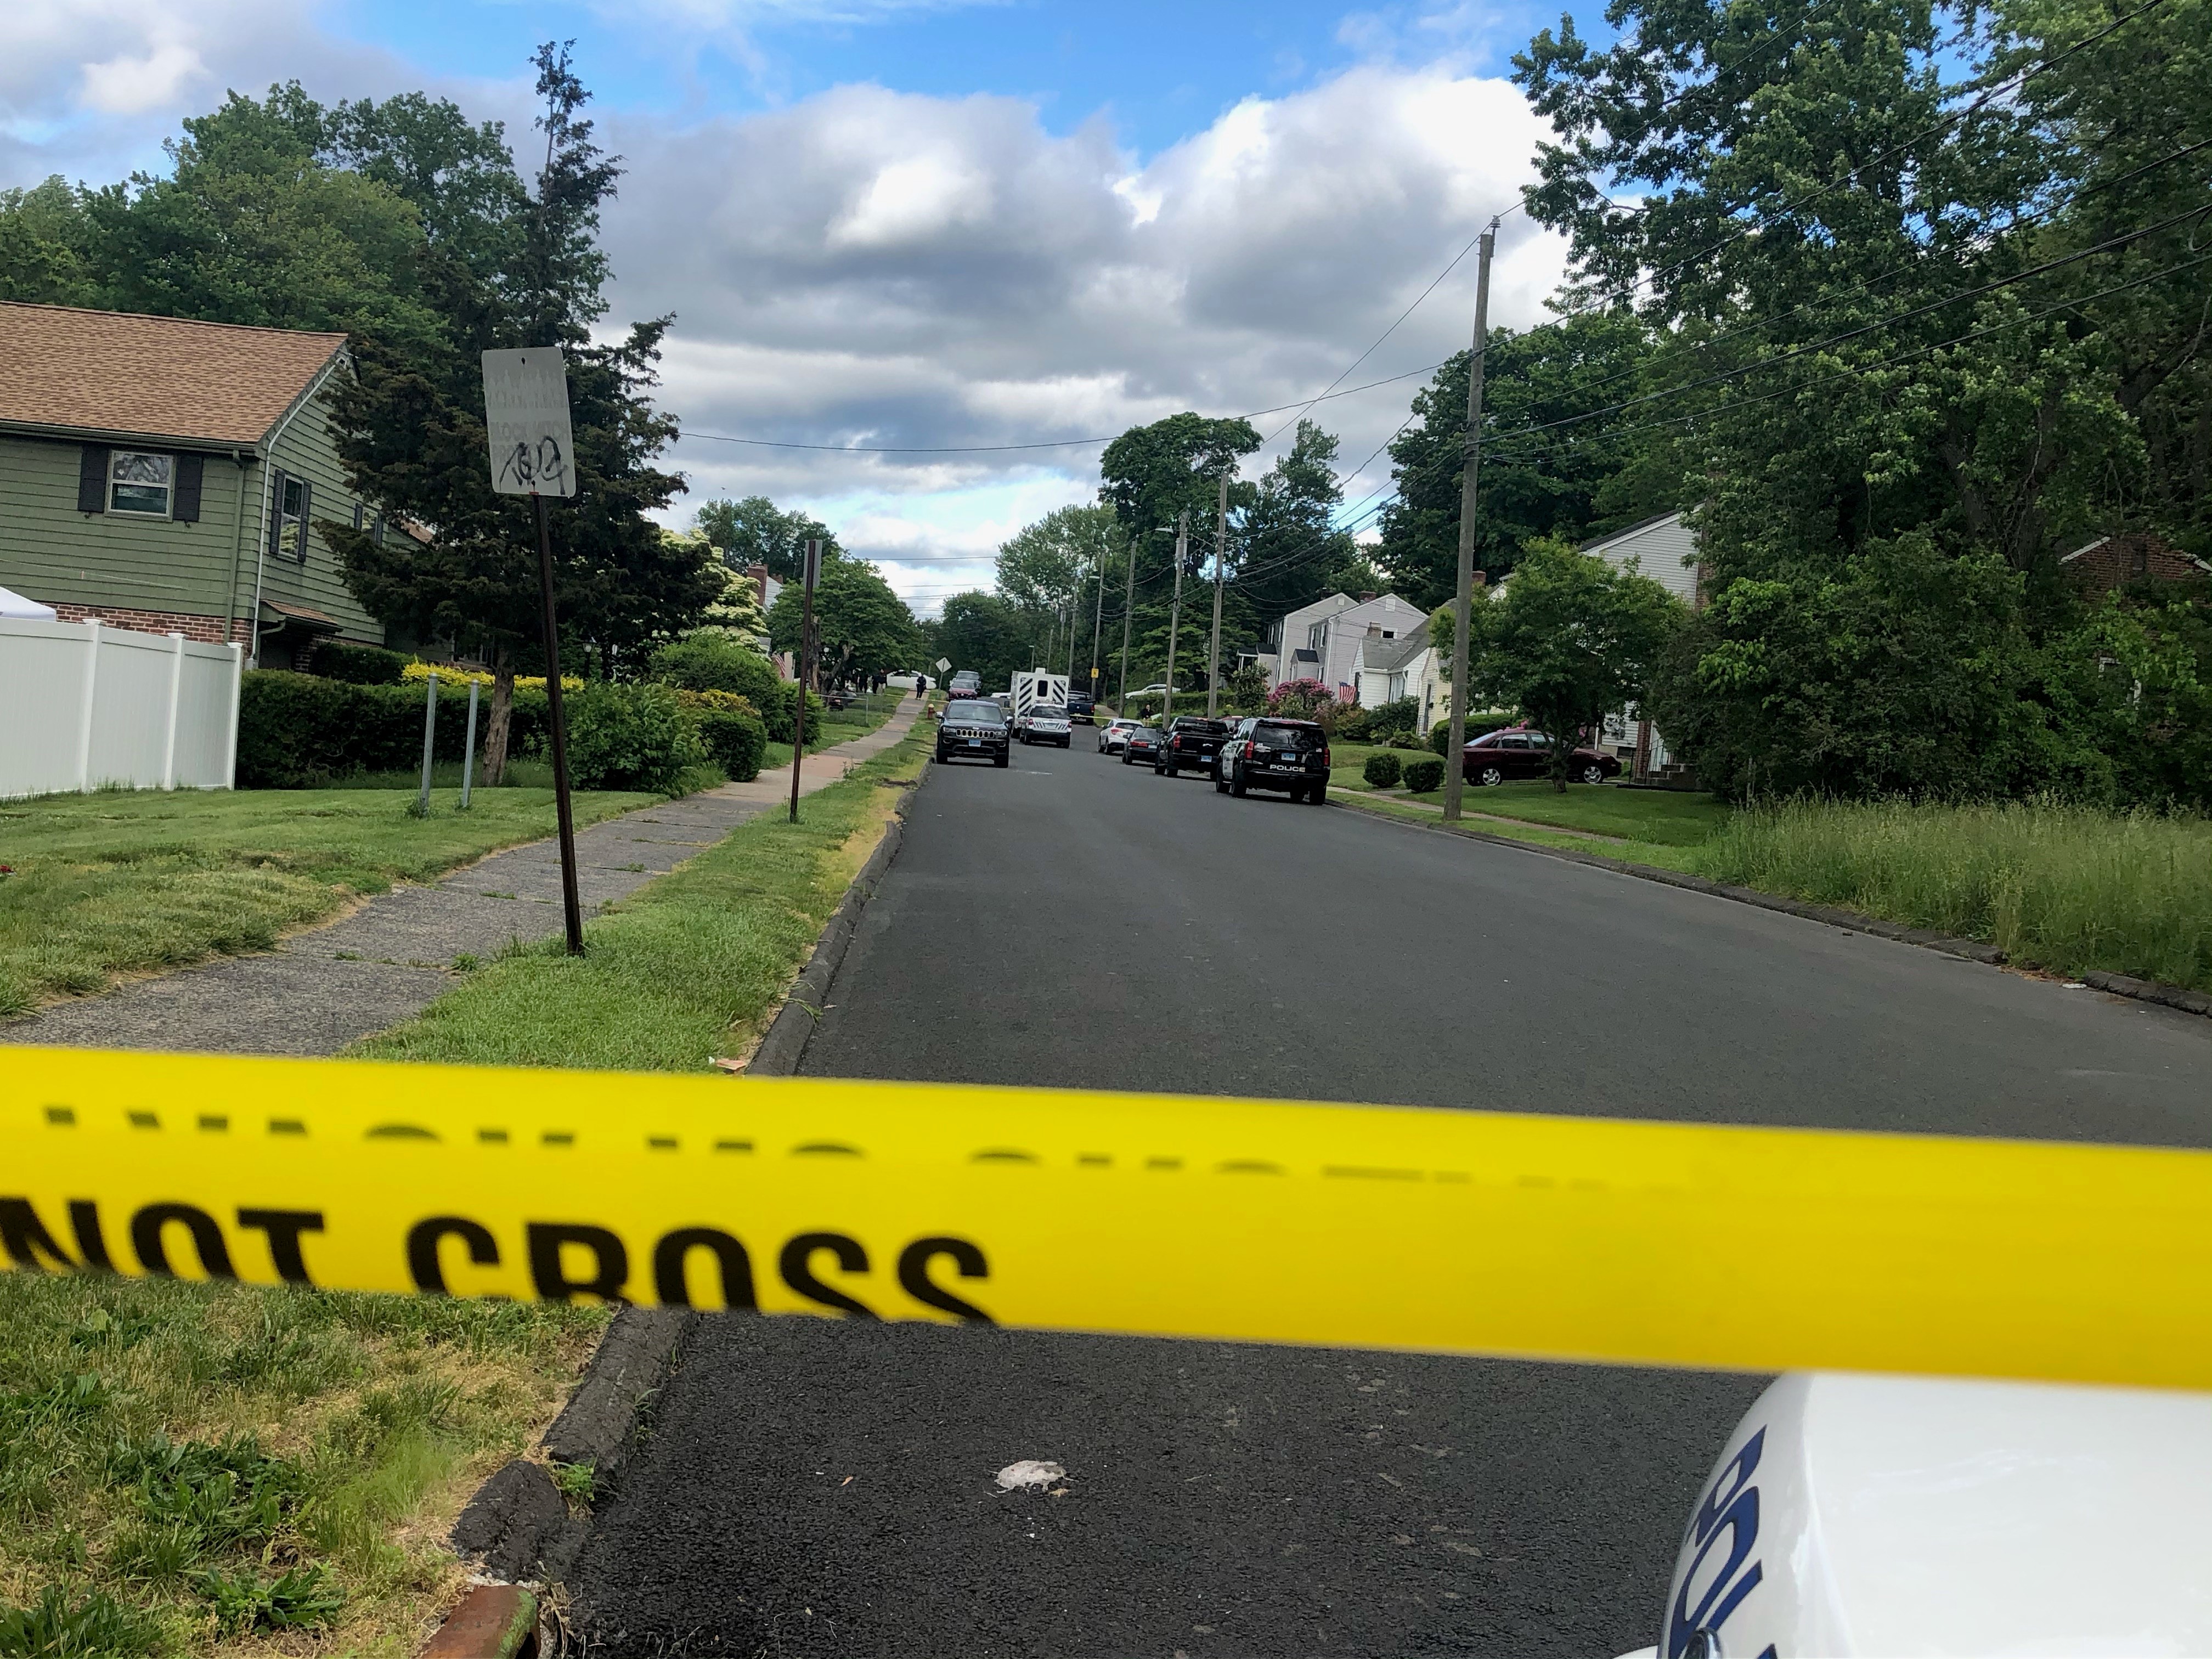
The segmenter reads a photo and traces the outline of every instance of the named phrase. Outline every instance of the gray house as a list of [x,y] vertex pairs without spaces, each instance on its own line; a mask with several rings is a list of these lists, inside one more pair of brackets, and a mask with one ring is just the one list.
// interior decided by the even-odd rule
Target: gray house
[[383,643],[384,629],[347,591],[313,520],[364,520],[365,509],[348,491],[328,422],[326,392],[346,362],[344,335],[207,324],[171,318],[0,302],[0,585],[53,607],[65,622],[96,617],[115,627],[246,645],[249,659],[265,666],[295,666],[322,636]]

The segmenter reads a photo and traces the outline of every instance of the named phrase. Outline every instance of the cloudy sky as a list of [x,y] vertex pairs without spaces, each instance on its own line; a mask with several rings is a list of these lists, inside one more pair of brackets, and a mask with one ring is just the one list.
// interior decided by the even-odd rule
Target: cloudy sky
[[[286,77],[328,99],[425,88],[526,131],[533,44],[571,34],[604,138],[629,167],[605,229],[617,275],[613,320],[674,312],[663,397],[688,432],[678,454],[696,503],[717,494],[766,494],[820,515],[927,613],[949,592],[988,580],[991,550],[1024,521],[1095,490],[1096,439],[1180,410],[1246,415],[1271,434],[1341,375],[1344,391],[1428,368],[1467,342],[1475,262],[1466,257],[1379,346],[1376,341],[1518,191],[1541,130],[1504,76],[1511,53],[1555,13],[1522,1],[1358,10],[1304,0],[603,0],[529,5],[492,0],[9,0],[0,33],[0,185],[156,168],[179,118]],[[1403,418],[1415,377],[1328,399],[1312,412],[1342,439],[1349,503],[1379,506],[1388,457],[1361,465]],[[1492,314],[1509,325],[1535,321],[1559,270],[1559,246],[1514,214],[1502,226]],[[866,453],[864,449],[1023,445],[962,453]]]

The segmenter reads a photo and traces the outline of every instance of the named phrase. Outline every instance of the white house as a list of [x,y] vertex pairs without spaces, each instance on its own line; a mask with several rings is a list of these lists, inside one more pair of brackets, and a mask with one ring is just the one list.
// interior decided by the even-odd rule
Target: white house
[[[1702,604],[1698,567],[1699,553],[1696,535],[1680,512],[1655,517],[1586,544],[1578,550],[1602,557],[1617,567],[1633,569],[1658,583],[1693,610]],[[1662,777],[1678,769],[1656,726],[1632,707],[1606,719],[1601,742],[1630,767],[1630,775],[1640,779]]]
[[1370,638],[1379,642],[1395,641],[1426,623],[1427,612],[1394,594],[1364,593],[1356,598],[1338,592],[1285,616],[1270,631],[1276,654],[1269,671],[1270,687],[1297,678],[1318,678],[1346,702],[1356,697],[1355,667],[1362,647]]
[[1372,708],[1404,697],[1413,697],[1418,708],[1417,733],[1425,734],[1437,720],[1443,718],[1449,708],[1449,682],[1441,672],[1443,653],[1433,647],[1427,618],[1409,632],[1385,639],[1379,625],[1360,641],[1354,665],[1355,699],[1361,707]]

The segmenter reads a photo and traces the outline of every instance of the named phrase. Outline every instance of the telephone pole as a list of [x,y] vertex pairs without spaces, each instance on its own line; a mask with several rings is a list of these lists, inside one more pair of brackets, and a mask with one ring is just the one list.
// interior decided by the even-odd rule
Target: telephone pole
[[1106,542],[1102,538],[1096,558],[1096,587],[1094,598],[1094,629],[1088,690],[1095,705],[1098,690],[1100,631],[1103,620],[1103,594],[1105,569]]
[[1210,656],[1211,672],[1206,710],[1208,718],[1216,717],[1220,684],[1219,674],[1225,554],[1225,514],[1230,477],[1230,469],[1224,466],[1219,480],[1218,503],[1212,623]]
[[1163,731],[1172,718],[1172,707],[1175,687],[1177,633],[1179,626],[1180,599],[1187,546],[1188,510],[1185,509],[1179,514],[1176,527],[1175,569],[1176,582],[1171,610],[1162,721]]
[[1133,571],[1137,538],[1132,535],[1127,552],[1123,635],[1121,649],[1120,688],[1117,698],[1117,715],[1127,717],[1127,685],[1133,602]]
[[1475,317],[1470,359],[1467,430],[1464,437],[1462,500],[1459,528],[1451,706],[1444,785],[1443,818],[1449,822],[1461,819],[1464,776],[1463,746],[1466,739],[1476,505],[1486,334],[1486,308],[1498,220],[1493,219],[1480,238]]

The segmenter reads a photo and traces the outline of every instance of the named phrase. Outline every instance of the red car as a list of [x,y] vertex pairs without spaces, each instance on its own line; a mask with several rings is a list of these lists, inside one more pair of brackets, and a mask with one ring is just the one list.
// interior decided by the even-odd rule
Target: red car
[[[1517,729],[1492,732],[1467,743],[1463,748],[1463,775],[1468,781],[1488,786],[1516,779],[1551,778],[1553,754],[1549,738],[1541,732]],[[1616,775],[1622,770],[1619,759],[1587,746],[1572,750],[1568,773],[1572,781],[1595,784]]]

